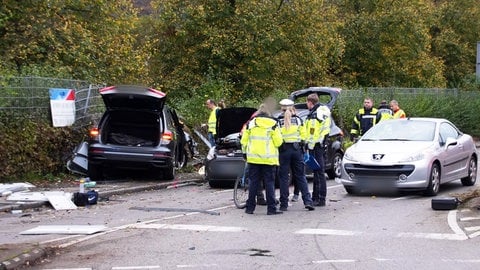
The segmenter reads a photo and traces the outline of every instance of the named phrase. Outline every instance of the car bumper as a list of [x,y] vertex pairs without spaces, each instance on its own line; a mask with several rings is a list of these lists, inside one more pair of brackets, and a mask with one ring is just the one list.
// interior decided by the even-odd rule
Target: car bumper
[[205,176],[206,180],[211,181],[235,181],[240,174],[243,173],[245,165],[245,160],[241,157],[218,157],[211,160],[205,160]]
[[167,168],[173,166],[173,160],[170,151],[160,151],[152,149],[141,152],[139,151],[136,152],[126,151],[119,149],[108,149],[99,147],[91,146],[88,153],[88,162],[99,165],[112,166],[126,168],[152,167],[155,168]]
[[355,187],[369,189],[381,188],[382,189],[387,189],[391,188],[405,190],[421,190],[426,189],[429,183],[430,164],[425,162],[420,161],[420,162],[405,164],[383,165],[366,164],[347,162],[342,163],[342,172],[341,183],[345,186]]

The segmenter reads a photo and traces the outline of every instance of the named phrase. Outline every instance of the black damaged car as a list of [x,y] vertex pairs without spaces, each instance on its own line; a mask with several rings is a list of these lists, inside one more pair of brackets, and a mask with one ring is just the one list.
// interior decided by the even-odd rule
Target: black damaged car
[[240,133],[244,124],[247,122],[256,111],[256,109],[247,107],[233,107],[219,110],[217,116],[217,121],[216,125],[217,131],[216,146],[210,148],[206,158],[204,162],[205,166],[205,179],[211,187],[229,186],[233,187],[235,181],[238,175],[243,171],[245,164],[240,143]]
[[88,146],[88,176],[93,180],[99,180],[104,179],[108,170],[123,169],[156,171],[159,179],[173,179],[176,168],[182,167],[187,161],[187,138],[183,130],[183,125],[179,120],[175,111],[165,104],[166,98],[165,93],[151,88],[139,86],[111,86],[100,90],[106,109],[97,126],[93,127],[90,131]]

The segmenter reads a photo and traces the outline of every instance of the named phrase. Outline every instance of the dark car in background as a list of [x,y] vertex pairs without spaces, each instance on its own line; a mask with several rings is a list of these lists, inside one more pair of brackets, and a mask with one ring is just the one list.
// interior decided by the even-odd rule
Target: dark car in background
[[166,98],[165,93],[151,88],[139,86],[112,86],[101,89],[100,93],[105,104],[106,109],[97,126],[91,129],[88,145],[88,175],[91,180],[102,180],[108,171],[117,169],[146,170],[158,172],[159,178],[164,179],[174,179],[175,168],[185,166],[187,159],[186,149],[188,144],[187,138],[183,130],[183,125],[179,120],[175,111],[165,104]]
[[256,109],[247,107],[233,107],[219,110],[217,116],[217,121],[216,125],[217,131],[216,146],[210,148],[205,161],[205,179],[211,187],[232,186],[232,187],[238,175],[243,171],[245,164],[240,143],[240,133],[244,124],[247,122],[256,111]]
[[[332,87],[310,87],[304,89],[298,90],[291,93],[288,98],[293,101],[298,116],[303,120],[305,120],[309,113],[306,102],[307,96],[315,92],[319,97],[319,103],[328,107],[332,112],[339,94],[341,93],[341,89]],[[326,155],[325,160],[325,171],[330,179],[334,179],[341,176],[341,163],[344,153],[342,148],[343,138],[343,132],[335,123],[334,115],[332,118],[329,135],[325,145],[325,151]],[[306,165],[306,174],[311,174],[312,172],[310,168]],[[279,116],[281,112],[278,111],[274,113],[275,118]]]

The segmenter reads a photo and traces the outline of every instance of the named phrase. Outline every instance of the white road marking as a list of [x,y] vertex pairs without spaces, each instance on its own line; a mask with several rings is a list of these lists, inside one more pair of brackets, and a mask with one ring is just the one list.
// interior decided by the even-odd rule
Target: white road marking
[[199,268],[212,267],[216,267],[219,265],[215,264],[204,264],[200,265],[177,265],[177,268]]
[[317,264],[332,263],[353,263],[357,261],[353,259],[338,259],[336,260],[323,260],[317,261],[313,261],[311,262]]
[[480,226],[473,226],[471,227],[465,227],[464,229],[467,231],[476,231],[480,230]]
[[405,233],[401,233],[397,234],[397,237],[402,237],[421,238],[439,240],[455,240],[460,241],[469,239],[468,238],[468,236],[464,234],[463,235],[459,234],[451,234],[431,233],[412,233],[409,232]]
[[415,196],[411,195],[409,196],[404,196],[391,199],[391,201],[404,200],[416,198],[419,196]]
[[476,220],[480,220],[480,217],[466,217],[464,218],[460,218],[460,221],[469,221]]
[[329,235],[346,236],[350,236],[362,234],[362,232],[351,231],[345,230],[322,229],[303,229],[295,232],[293,233],[300,234],[306,234],[325,235]]
[[453,210],[449,211],[447,219],[448,223],[448,224],[452,230],[455,234],[461,237],[464,237],[468,239],[468,237],[460,227],[457,222],[457,210]]
[[115,270],[130,270],[147,269],[160,269],[160,266],[156,265],[154,266],[133,266],[117,267],[113,267],[110,269]]
[[238,232],[247,231],[247,229],[242,227],[217,226],[206,225],[184,224],[133,224],[128,228],[147,229],[162,229],[185,230],[199,231],[230,232]]
[[344,186],[341,184],[339,185],[328,186],[327,189],[332,189],[342,187]]
[[53,268],[51,269],[42,269],[45,270],[92,270],[92,268]]
[[480,235],[480,231],[476,232],[467,236],[470,238],[474,238]]

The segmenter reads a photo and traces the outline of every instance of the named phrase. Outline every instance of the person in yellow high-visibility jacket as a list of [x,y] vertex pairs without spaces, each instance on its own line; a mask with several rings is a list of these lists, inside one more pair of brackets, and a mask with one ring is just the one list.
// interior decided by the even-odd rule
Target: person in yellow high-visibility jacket
[[208,129],[208,139],[210,143],[210,147],[212,147],[216,145],[215,140],[216,134],[216,130],[217,112],[219,109],[217,106],[215,101],[211,99],[208,99],[205,104],[211,111],[209,115],[208,122],[207,124],[202,124],[202,127],[207,127]]
[[266,197],[267,203],[267,215],[281,214],[283,212],[277,210],[275,200],[275,172],[276,168],[279,164],[279,156],[278,147],[282,144],[283,140],[280,130],[277,126],[277,121],[266,114],[259,114],[252,119],[243,133],[241,139],[242,150],[246,157],[249,177],[249,192],[245,212],[252,215],[256,206],[256,197],[259,186],[259,182],[263,179],[265,184]]
[[289,99],[284,99],[280,101],[281,108],[283,113],[277,117],[283,139],[283,143],[279,149],[279,166],[280,198],[280,211],[287,211],[288,207],[289,187],[289,172],[291,172],[292,181],[299,190],[296,192],[301,192],[305,208],[310,211],[314,210],[313,203],[308,187],[308,185],[305,174],[305,165],[303,157],[303,145],[306,135],[302,119],[296,115],[293,101]]
[[305,142],[310,155],[313,155],[315,159],[321,167],[318,169],[313,169],[313,187],[312,198],[314,206],[326,206],[326,199],[327,191],[325,173],[324,142],[327,138],[330,132],[331,119],[330,118],[330,112],[329,108],[320,104],[319,101],[318,95],[314,93],[307,96],[307,106],[309,110],[309,114],[306,119],[305,124],[307,137]]

